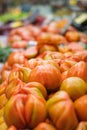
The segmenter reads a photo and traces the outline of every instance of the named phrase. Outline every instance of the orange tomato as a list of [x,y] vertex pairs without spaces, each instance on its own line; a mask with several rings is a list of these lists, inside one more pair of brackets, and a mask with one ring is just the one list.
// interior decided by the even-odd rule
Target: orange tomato
[[43,122],[39,124],[33,129],[36,130],[59,130],[57,129],[52,125],[44,122]]
[[41,33],[41,35],[37,37],[38,45],[37,43],[38,47],[43,45],[44,44],[59,45],[57,44],[63,43],[67,44],[67,40],[61,35],[57,34],[45,33]]
[[1,73],[1,77],[2,81],[8,80],[8,78],[10,74],[11,70],[3,70]]
[[8,99],[12,96],[20,92],[21,88],[25,85],[24,84],[20,79],[16,78],[12,80],[8,83],[8,84],[5,91],[6,96]]
[[66,39],[70,42],[76,42],[80,40],[80,36],[79,32],[75,31],[68,31],[65,35]]
[[42,46],[39,50],[39,52],[40,54],[46,51],[53,51],[51,52],[56,51],[57,51],[57,48],[55,46],[51,45],[46,45],[46,44]]
[[0,130],[7,130],[7,126],[4,120],[4,119],[2,115],[0,118]]
[[20,36],[15,34],[11,36],[10,34],[8,40],[8,46],[10,44],[11,46],[14,42],[15,41],[21,41],[22,40]]
[[87,85],[85,81],[80,78],[76,77],[70,77],[66,79],[61,83],[60,88],[60,90],[63,90],[67,92],[72,100],[75,100],[80,97],[86,94],[87,92]]
[[67,77],[68,79],[68,71],[69,70],[65,71],[61,74],[62,80],[62,81],[66,79]]
[[29,78],[29,82],[38,82],[44,85],[47,89],[51,91],[54,90],[58,89],[61,82],[61,74],[59,69],[53,65],[51,64],[43,64],[45,65],[40,65],[34,68],[31,72]]
[[10,126],[7,130],[16,130],[18,129],[14,126]]
[[86,130],[87,128],[87,122],[83,121],[81,121],[78,125],[76,129],[77,130]]
[[77,63],[71,67],[68,71],[68,72],[67,76],[70,77],[79,77],[86,81],[87,81],[87,64],[83,61],[81,61]]
[[17,66],[17,67],[13,69],[9,75],[8,79],[9,83],[10,81],[16,78],[17,79],[18,78],[24,82],[26,83],[30,81],[28,80],[29,78],[29,74],[30,76],[31,69],[26,67]]
[[81,97],[76,100],[75,100],[74,104],[77,115],[79,119],[79,120],[83,121],[87,121],[87,95],[85,95]]
[[[41,91],[39,92],[41,92],[45,99],[47,96],[47,92],[45,88],[41,83],[37,82],[30,82],[26,84],[25,84],[23,88],[22,87],[22,91],[24,91],[24,89],[28,88],[32,90],[34,90],[38,92]],[[38,90],[39,90],[39,91],[38,91]]]
[[8,81],[6,80],[1,83],[3,84],[0,84],[0,97],[3,93],[4,95],[8,84]]
[[24,56],[23,51],[19,51],[17,52],[13,52],[9,55],[8,59],[8,63],[10,67],[11,66],[15,64],[16,63],[20,64],[24,64],[26,62],[26,58]]
[[69,50],[73,51],[74,52],[78,52],[79,51],[80,52],[84,50],[84,47],[78,44],[78,43],[73,42],[68,45]]
[[73,60],[66,58],[68,59],[62,60],[62,61],[60,65],[60,71],[63,72],[69,70],[72,66],[76,64],[77,62]]
[[74,109],[74,107],[70,99],[69,98],[68,94],[64,91],[60,91],[56,92],[49,100],[48,98],[47,105],[47,110],[50,117],[53,122],[57,128],[57,129],[62,130],[72,130],[77,126],[78,122]]
[[27,44],[29,44],[27,42],[22,40],[23,41],[14,41],[11,46],[13,48],[17,48],[18,49],[23,48],[27,48]]
[[0,109],[2,109],[6,104],[8,100],[5,94],[2,94],[0,97]]
[[[39,123],[44,121],[46,117],[47,112],[46,111],[46,102],[44,98],[40,96],[36,96],[31,94],[19,94],[12,96],[7,103],[5,107],[4,113],[4,117],[5,121],[8,126],[14,125],[16,127],[20,129],[22,129],[26,128],[27,125],[27,128],[32,128],[36,127]],[[38,116],[38,120],[37,118]]]
[[71,58],[78,62],[81,61],[87,62],[87,51],[85,50],[83,51],[76,52],[74,55],[73,54]]

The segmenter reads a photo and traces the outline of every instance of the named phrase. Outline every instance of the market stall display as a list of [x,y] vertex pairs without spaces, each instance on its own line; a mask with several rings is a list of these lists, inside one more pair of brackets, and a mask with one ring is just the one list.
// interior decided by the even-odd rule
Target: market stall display
[[37,11],[33,16],[27,18],[27,21],[23,19],[22,23],[25,23],[19,27],[16,26],[15,28],[10,30],[6,36],[7,41],[4,46],[2,42],[0,44],[0,60],[1,64],[0,73],[0,130],[86,130],[87,128],[87,68],[87,34],[83,32],[74,26],[73,21],[75,15],[72,15],[68,18],[66,17],[59,19],[52,15],[47,16],[39,15]]
[[[86,34],[80,32],[68,23],[67,19],[63,19],[58,21],[54,21],[50,22],[47,26],[46,24],[42,26],[38,27],[40,26],[35,26],[30,24],[27,26],[26,26],[12,30],[9,35],[8,40],[8,45],[11,45],[13,49],[14,48],[25,48],[29,45],[29,41],[36,41],[40,40],[44,43],[46,38],[46,41],[49,40],[48,42],[54,42],[54,41],[51,41],[53,37],[53,40],[56,39],[55,43],[56,42],[58,42],[57,39],[59,36],[60,38],[58,39],[61,39],[60,43],[77,42],[82,42],[82,39],[84,39],[84,40],[83,44],[87,43],[87,38]],[[68,25],[68,26],[65,25],[69,24]],[[74,35],[75,33],[75,37]]]
[[[52,22],[47,26],[45,25],[39,28],[34,25],[30,25],[20,28],[14,30],[10,32],[9,38],[10,38],[8,43],[14,48],[13,45],[16,41],[16,48],[20,48],[10,54],[5,62],[1,71],[1,78],[2,82],[0,86],[0,101],[4,100],[0,104],[0,118],[1,120],[0,129],[7,130],[23,130],[27,129],[40,130],[44,129],[44,130],[48,129],[57,130],[78,130],[82,127],[86,127],[87,117],[87,112],[86,108],[87,104],[86,102],[87,94],[87,63],[86,65],[87,59],[87,51],[84,45],[86,45],[87,41],[87,35],[82,33],[73,27],[69,27],[65,33],[66,34],[61,34],[61,29],[67,24],[67,20],[62,20],[64,21],[56,22],[57,21]],[[32,46],[28,46],[24,42],[29,42],[29,40],[37,41],[37,44]],[[83,45],[79,44],[82,42],[82,38],[86,40]],[[21,46],[23,42],[25,46]],[[85,39],[83,36],[85,35]],[[11,42],[9,41],[14,40]]]

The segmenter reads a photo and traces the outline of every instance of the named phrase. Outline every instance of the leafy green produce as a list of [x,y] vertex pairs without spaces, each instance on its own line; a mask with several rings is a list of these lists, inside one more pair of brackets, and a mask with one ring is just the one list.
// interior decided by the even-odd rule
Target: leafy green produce
[[2,22],[6,22],[10,20],[20,20],[25,18],[29,16],[29,13],[27,12],[22,12],[17,14],[13,13],[15,14],[11,13],[5,13],[4,15],[0,15],[0,21]]
[[87,45],[86,43],[85,48],[87,51]]
[[7,47],[0,47],[0,62],[5,62],[7,59],[9,55],[12,51],[12,48],[9,46],[5,46]]

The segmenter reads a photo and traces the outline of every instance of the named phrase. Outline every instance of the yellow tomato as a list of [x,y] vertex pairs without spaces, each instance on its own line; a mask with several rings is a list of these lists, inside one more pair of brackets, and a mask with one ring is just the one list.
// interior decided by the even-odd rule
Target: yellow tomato
[[74,100],[84,95],[85,93],[86,95],[87,90],[87,86],[85,81],[78,77],[72,77],[65,79],[62,83],[60,87],[60,89],[66,91],[68,93],[72,100]]

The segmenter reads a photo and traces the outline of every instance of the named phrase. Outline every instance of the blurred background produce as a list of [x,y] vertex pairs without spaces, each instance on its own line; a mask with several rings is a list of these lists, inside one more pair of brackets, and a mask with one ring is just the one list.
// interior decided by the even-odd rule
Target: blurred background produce
[[[87,48],[87,44],[86,46],[87,40],[87,34],[86,36],[87,30],[87,12],[86,14],[87,9],[87,7],[86,9],[87,4],[86,0],[42,0],[20,0],[22,1],[14,0],[0,0],[0,42],[1,50],[7,50],[2,53],[4,51],[1,51],[1,57],[1,61],[5,61],[10,53],[9,49],[6,48],[10,48],[8,47],[15,49],[24,49],[30,46],[38,44],[37,43],[39,33],[41,36],[42,34],[42,32],[50,32],[54,34],[60,34],[65,35],[66,32],[72,30],[78,30],[80,34],[81,39],[78,43],[84,47]],[[68,34],[65,36],[69,38]],[[4,54],[6,54],[7,56],[4,56]]]

